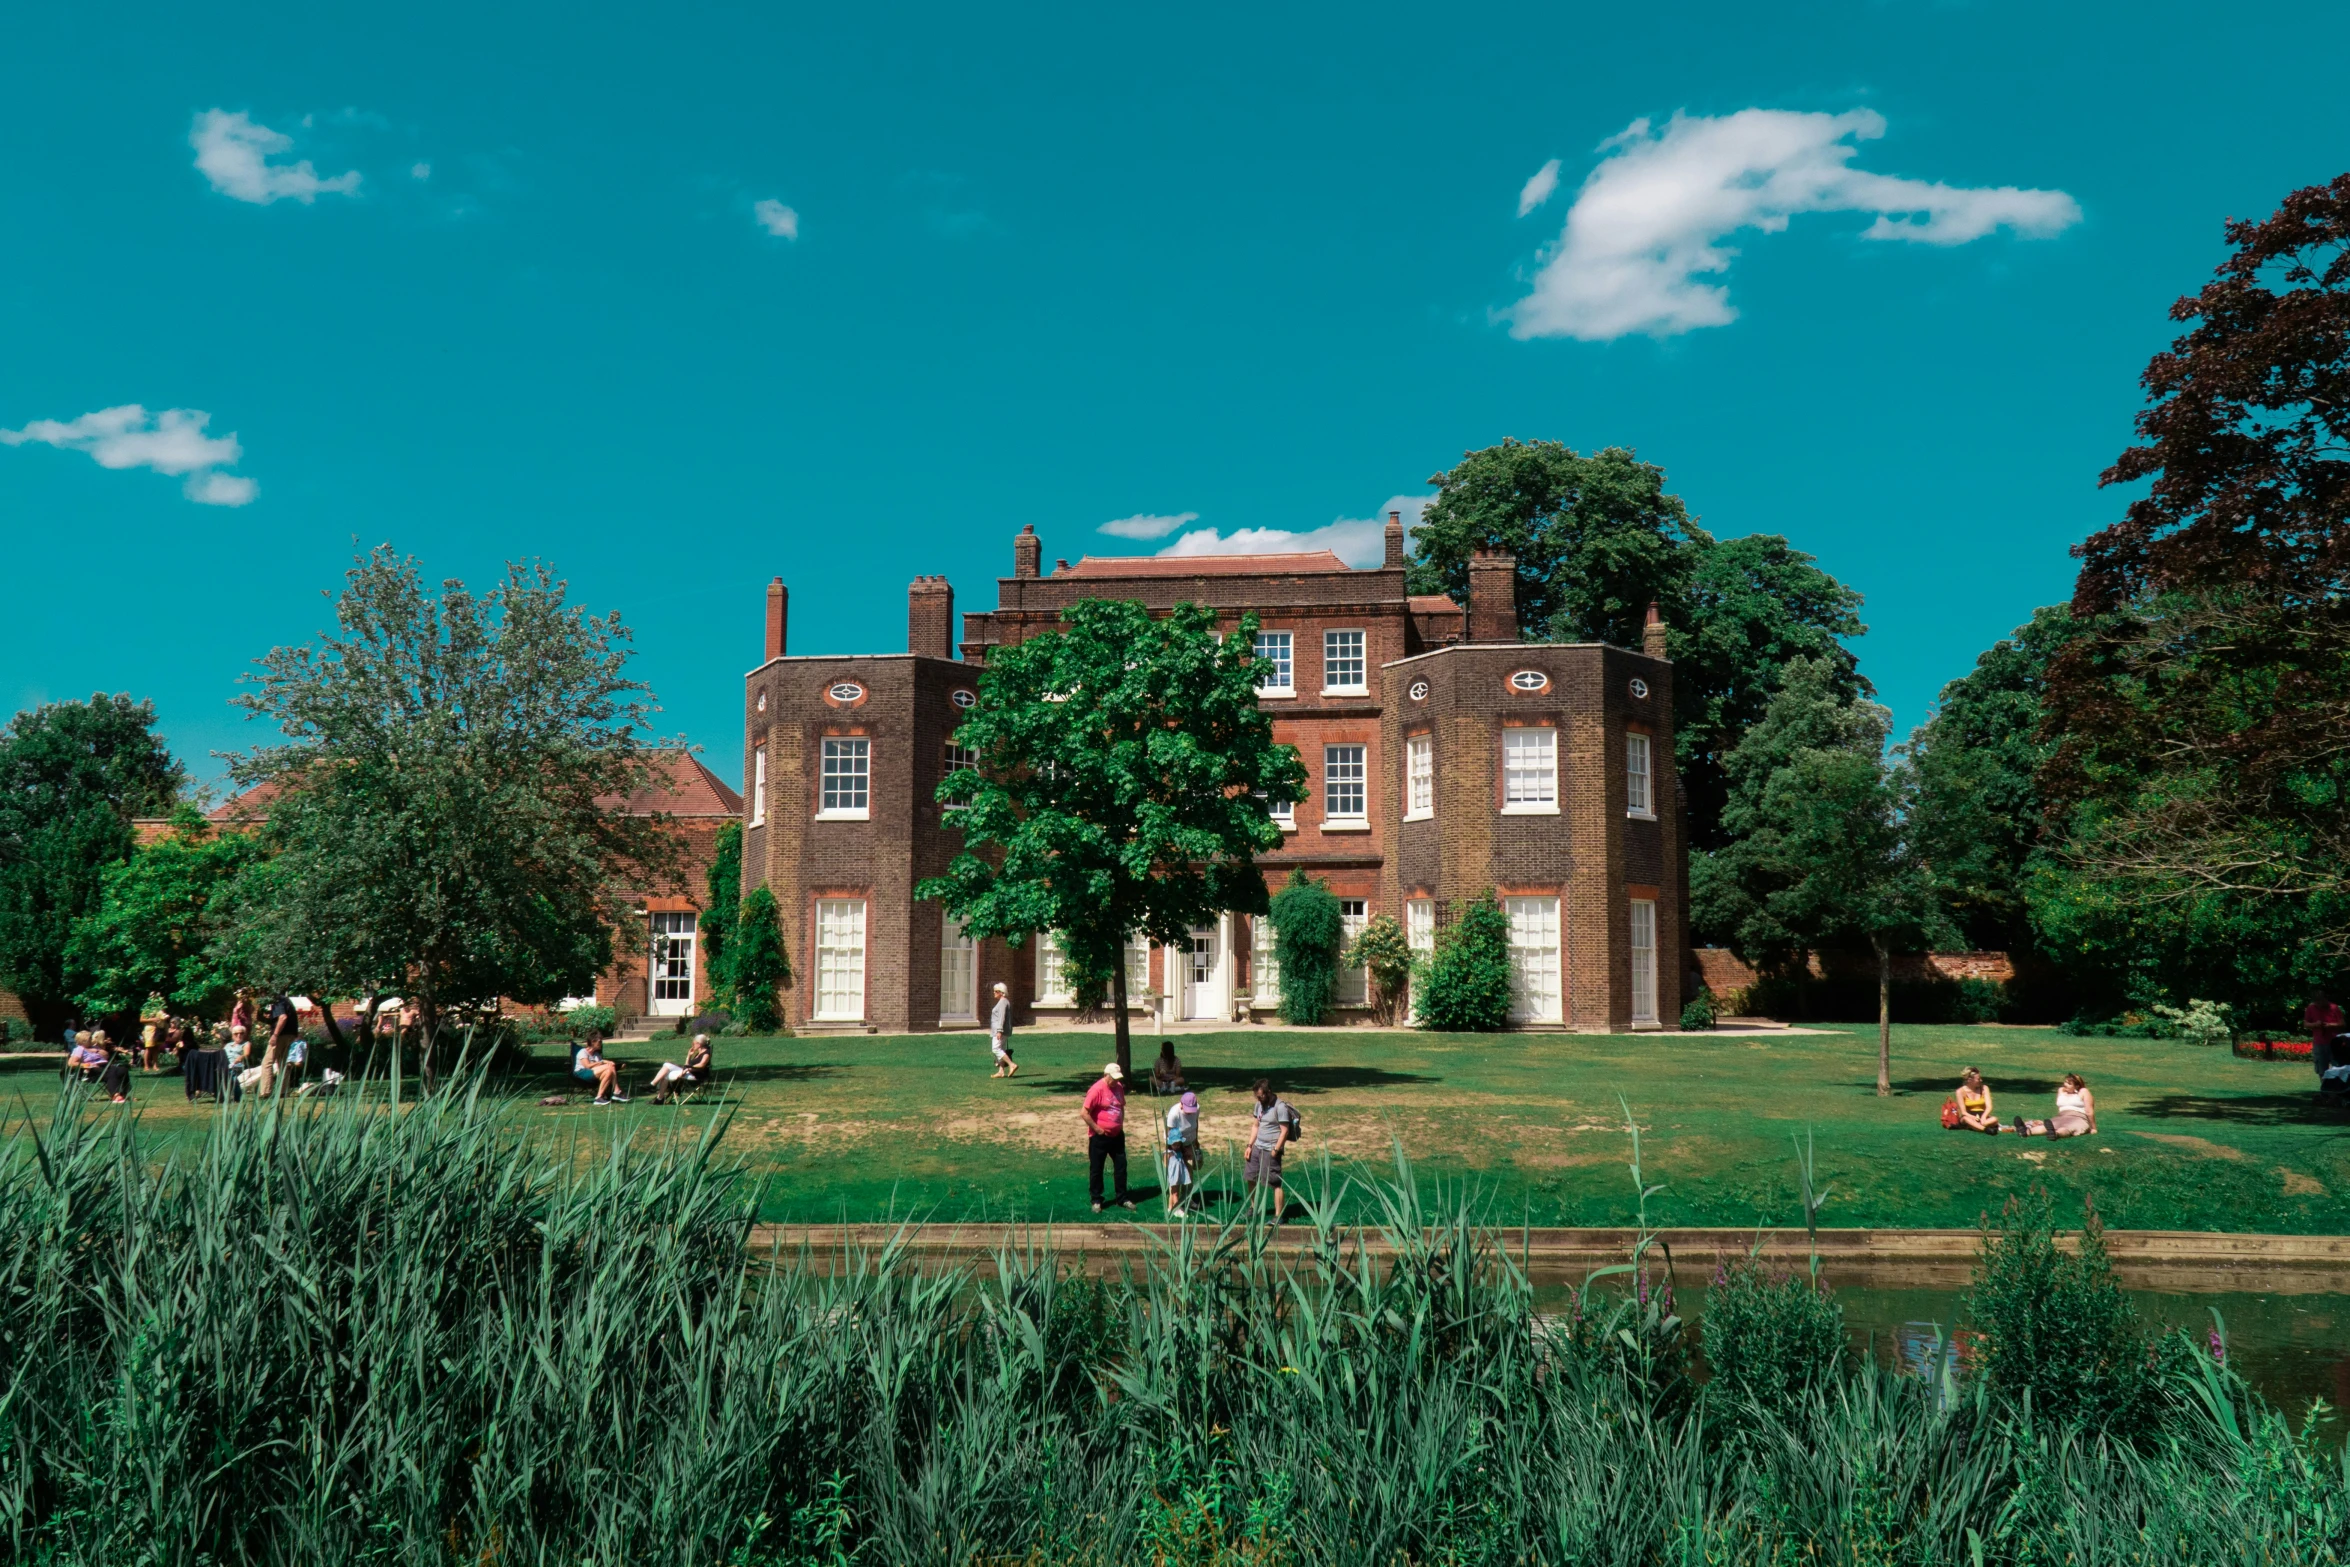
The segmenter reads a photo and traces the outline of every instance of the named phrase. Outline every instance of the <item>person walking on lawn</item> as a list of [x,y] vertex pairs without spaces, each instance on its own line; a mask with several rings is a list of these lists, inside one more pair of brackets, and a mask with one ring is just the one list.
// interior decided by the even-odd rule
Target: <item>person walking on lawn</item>
[[994,1000],[989,1022],[991,1046],[996,1068],[991,1077],[1007,1078],[1016,1075],[1017,1067],[1010,1045],[1013,1026],[1007,985],[999,980],[993,987]]
[[1284,1149],[1300,1135],[1302,1120],[1297,1111],[1278,1097],[1268,1079],[1260,1079],[1253,1085],[1256,1103],[1251,1113],[1256,1127],[1244,1165],[1244,1176],[1247,1186],[1271,1192],[1273,1223],[1282,1223],[1285,1205],[1282,1165]]
[[1124,1071],[1115,1060],[1105,1066],[1102,1077],[1088,1091],[1083,1102],[1083,1114],[1088,1130],[1088,1175],[1092,1210],[1099,1214],[1105,1207],[1102,1178],[1105,1159],[1114,1166],[1116,1205],[1130,1210],[1136,1206],[1128,1192],[1128,1160],[1124,1126],[1125,1100]]
[[2323,988],[2319,987],[2312,992],[2311,998],[2304,1010],[2304,1021],[2310,1033],[2313,1069],[2322,1080],[2330,1067],[2336,1064],[2337,1038],[2344,1032],[2344,1010],[2331,1000]]

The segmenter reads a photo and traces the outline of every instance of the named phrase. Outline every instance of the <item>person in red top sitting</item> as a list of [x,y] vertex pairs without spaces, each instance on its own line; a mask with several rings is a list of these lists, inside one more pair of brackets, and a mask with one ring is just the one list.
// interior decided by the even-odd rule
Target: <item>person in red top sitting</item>
[[1083,1114],[1088,1130],[1089,1189],[1093,1212],[1104,1211],[1103,1168],[1106,1158],[1114,1167],[1116,1190],[1114,1200],[1119,1206],[1130,1210],[1136,1206],[1128,1193],[1128,1165],[1124,1126],[1125,1089],[1123,1068],[1114,1061],[1105,1066],[1103,1075],[1088,1091],[1083,1102]]
[[2335,1040],[2343,1032],[2345,1021],[2343,1008],[2331,1001],[2323,989],[2318,987],[2304,1010],[2304,1022],[2310,1032],[2313,1068],[2322,1079],[2334,1061]]

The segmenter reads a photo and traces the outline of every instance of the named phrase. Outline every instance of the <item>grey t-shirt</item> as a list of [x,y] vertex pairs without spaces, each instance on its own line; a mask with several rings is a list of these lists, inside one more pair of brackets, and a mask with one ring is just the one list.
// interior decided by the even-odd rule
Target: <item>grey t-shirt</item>
[[1284,1145],[1286,1127],[1297,1125],[1301,1119],[1296,1111],[1283,1100],[1277,1099],[1271,1107],[1257,1106],[1252,1112],[1256,1125],[1252,1147],[1262,1152],[1277,1153]]

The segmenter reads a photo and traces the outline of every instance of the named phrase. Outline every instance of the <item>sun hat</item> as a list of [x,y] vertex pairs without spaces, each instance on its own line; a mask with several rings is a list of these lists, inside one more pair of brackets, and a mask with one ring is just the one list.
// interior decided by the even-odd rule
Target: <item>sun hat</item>
[[1123,1069],[1117,1062],[1113,1061],[1106,1065],[1104,1069],[1105,1075],[1114,1080],[1123,1080],[1125,1074]]
[[1180,1108],[1186,1111],[1197,1111],[1199,1102],[1196,1092],[1186,1091],[1181,1097],[1179,1101]]

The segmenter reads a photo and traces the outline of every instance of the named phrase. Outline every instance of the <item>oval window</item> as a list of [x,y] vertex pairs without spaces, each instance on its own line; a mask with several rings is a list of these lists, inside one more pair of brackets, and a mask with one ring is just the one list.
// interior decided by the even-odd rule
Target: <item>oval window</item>
[[828,695],[833,701],[847,703],[858,701],[865,695],[863,688],[852,682],[840,682],[829,687]]
[[1541,671],[1528,669],[1515,672],[1509,678],[1510,685],[1515,689],[1522,692],[1539,692],[1549,685],[1549,677]]
[[959,708],[968,709],[974,706],[977,698],[973,692],[963,689],[952,691],[950,699],[953,705]]
[[1629,690],[1632,697],[1636,699],[1645,699],[1649,694],[1649,688],[1646,682],[1642,679],[1635,677],[1630,682]]
[[767,710],[767,693],[763,689],[757,694],[756,709],[759,713]]
[[1430,688],[1427,682],[1419,681],[1412,684],[1408,693],[1411,700],[1416,701],[1424,700],[1428,696]]

